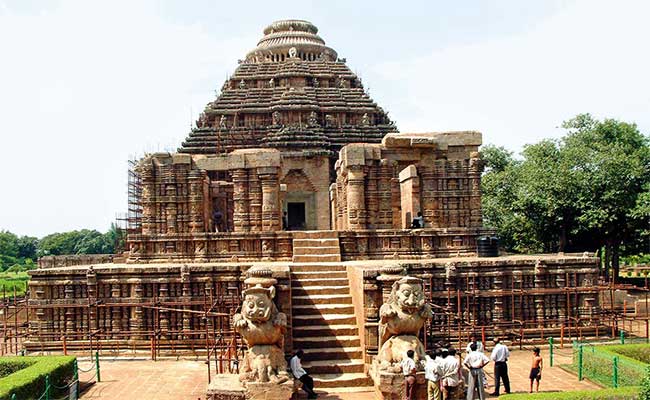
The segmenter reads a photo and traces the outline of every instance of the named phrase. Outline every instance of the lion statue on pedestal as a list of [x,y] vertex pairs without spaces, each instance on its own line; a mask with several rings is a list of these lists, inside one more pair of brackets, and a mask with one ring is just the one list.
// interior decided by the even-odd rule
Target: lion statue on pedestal
[[236,331],[241,334],[248,347],[246,354],[240,367],[240,380],[244,382],[263,382],[282,383],[288,380],[287,365],[284,355],[284,336],[287,325],[287,318],[286,314],[279,312],[273,301],[275,294],[275,287],[271,286],[267,288],[260,286],[255,286],[243,291],[244,298],[241,313],[235,314],[233,318],[233,325]]
[[408,350],[414,350],[416,363],[420,366],[425,359],[425,349],[418,337],[419,332],[423,327],[425,322],[433,316],[431,306],[426,302],[421,279],[410,276],[406,276],[394,282],[388,302],[382,305],[379,312],[380,316],[379,333],[379,352],[377,359],[380,363],[380,369],[399,373],[399,365]]

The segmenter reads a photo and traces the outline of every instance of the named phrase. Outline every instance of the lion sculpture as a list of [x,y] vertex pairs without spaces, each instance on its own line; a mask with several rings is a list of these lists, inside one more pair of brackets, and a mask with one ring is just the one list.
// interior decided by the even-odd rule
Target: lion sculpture
[[233,318],[233,325],[236,331],[241,334],[248,347],[247,352],[240,368],[240,380],[246,382],[265,382],[282,383],[288,380],[287,365],[284,355],[284,335],[287,325],[287,318],[286,314],[279,312],[273,301],[275,294],[275,287],[255,286],[244,291],[244,296],[241,313],[235,314]]
[[414,350],[416,363],[421,365],[425,358],[425,349],[418,337],[418,333],[422,328],[426,320],[432,318],[432,309],[425,299],[422,282],[419,278],[406,276],[394,282],[388,302],[382,305],[380,309],[380,315],[379,334],[380,338],[378,360],[381,364],[381,370],[399,371],[399,365],[408,350]]

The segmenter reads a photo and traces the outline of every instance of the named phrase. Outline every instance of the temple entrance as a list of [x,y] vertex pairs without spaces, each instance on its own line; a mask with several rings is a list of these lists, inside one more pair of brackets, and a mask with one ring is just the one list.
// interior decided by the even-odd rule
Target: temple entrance
[[304,230],[306,227],[306,223],[305,202],[289,202],[287,204],[287,208],[288,230]]

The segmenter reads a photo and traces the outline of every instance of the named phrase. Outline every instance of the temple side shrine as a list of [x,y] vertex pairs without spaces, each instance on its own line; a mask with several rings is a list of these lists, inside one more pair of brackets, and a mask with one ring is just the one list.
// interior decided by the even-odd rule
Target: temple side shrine
[[[476,239],[492,233],[482,226],[480,182],[483,165],[479,151],[483,140],[479,131],[400,133],[385,111],[369,97],[360,80],[318,34],[318,28],[304,20],[283,20],[269,24],[256,48],[249,52],[204,111],[176,153],[150,153],[136,163],[131,174],[128,231],[125,253],[101,258],[70,256],[45,257],[31,274],[29,306],[32,311],[25,347],[31,352],[60,350],[63,340],[68,351],[86,351],[91,346],[107,351],[145,352],[153,357],[189,354],[207,357],[215,382],[207,395],[213,398],[243,398],[274,385],[278,399],[292,394],[281,356],[302,347],[317,388],[375,386],[378,398],[397,398],[399,350],[412,345],[419,351],[440,340],[462,344],[470,331],[478,331],[488,339],[499,334],[512,342],[534,341],[572,329],[583,335],[603,333],[597,258],[588,253],[479,257]],[[419,295],[417,315],[399,300],[402,289]],[[242,301],[258,302],[270,319],[259,319],[242,308]],[[255,369],[261,359],[269,364],[270,377]],[[236,393],[229,391],[240,382],[225,373],[238,373],[244,386]],[[411,225],[420,214],[424,225],[415,229]]]

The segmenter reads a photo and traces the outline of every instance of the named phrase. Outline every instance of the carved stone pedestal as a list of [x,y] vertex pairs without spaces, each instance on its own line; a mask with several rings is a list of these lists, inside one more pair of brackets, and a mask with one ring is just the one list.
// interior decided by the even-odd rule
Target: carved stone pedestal
[[208,400],[290,400],[294,392],[294,381],[290,380],[281,384],[266,382],[268,383],[248,382],[242,385],[237,374],[223,374],[215,376],[207,389],[206,398]]
[[[405,398],[405,379],[402,373],[393,373],[379,370],[379,363],[375,358],[370,370],[370,375],[374,382],[375,396],[376,399],[391,400],[401,400]],[[427,383],[423,372],[417,372],[416,377],[416,383],[414,400],[427,400]]]

